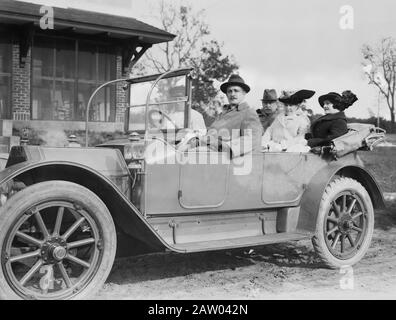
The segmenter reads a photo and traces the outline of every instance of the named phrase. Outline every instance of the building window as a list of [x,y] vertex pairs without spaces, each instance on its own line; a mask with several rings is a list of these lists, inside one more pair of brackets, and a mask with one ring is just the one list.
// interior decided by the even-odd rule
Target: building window
[[11,113],[11,83],[12,61],[12,53],[11,43],[5,39],[1,34],[0,36],[0,119],[11,119]]
[[[78,104],[79,116],[82,116],[85,120],[85,109],[90,96],[95,89],[101,84],[112,79],[115,79],[116,65],[116,59],[101,48],[94,45],[80,43],[78,55],[79,66],[78,71]],[[115,86],[113,85],[104,88],[98,93],[92,103],[90,111],[90,121],[114,121],[115,117]]]
[[[39,37],[34,40],[33,55],[32,90],[32,119],[43,120],[63,120],[84,121],[86,117],[86,107],[90,96],[97,87],[107,81],[115,79],[116,73],[116,55],[107,47],[75,40],[58,39]],[[115,122],[116,94],[115,85],[102,90],[93,101],[89,115],[90,121]]]

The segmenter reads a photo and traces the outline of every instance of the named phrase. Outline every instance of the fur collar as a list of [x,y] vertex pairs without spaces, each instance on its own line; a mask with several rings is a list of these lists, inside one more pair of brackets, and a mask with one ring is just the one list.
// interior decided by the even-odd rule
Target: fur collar
[[327,121],[340,120],[347,120],[344,112],[343,111],[332,114],[327,114],[318,118],[315,122],[323,121]]

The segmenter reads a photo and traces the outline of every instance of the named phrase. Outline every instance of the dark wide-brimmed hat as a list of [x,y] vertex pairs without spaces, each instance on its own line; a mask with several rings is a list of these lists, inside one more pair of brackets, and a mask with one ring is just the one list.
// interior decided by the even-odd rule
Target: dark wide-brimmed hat
[[261,101],[266,102],[274,102],[278,100],[277,95],[277,93],[275,89],[265,89],[263,95],[263,99],[262,97]]
[[220,88],[223,93],[226,93],[228,87],[231,86],[237,86],[241,87],[247,94],[250,90],[250,88],[245,82],[239,75],[238,75],[235,74],[230,76],[229,80],[221,85]]
[[342,95],[339,94],[335,92],[330,92],[326,94],[319,97],[318,99],[319,103],[323,109],[324,103],[327,100],[333,103],[334,108],[339,110],[342,111],[349,107],[350,106],[359,99],[352,92],[348,90],[342,93]]
[[303,89],[302,90],[292,91],[283,91],[281,96],[279,97],[279,101],[280,101],[286,104],[293,104],[291,105],[299,104],[305,100],[311,98],[315,93],[315,91]]

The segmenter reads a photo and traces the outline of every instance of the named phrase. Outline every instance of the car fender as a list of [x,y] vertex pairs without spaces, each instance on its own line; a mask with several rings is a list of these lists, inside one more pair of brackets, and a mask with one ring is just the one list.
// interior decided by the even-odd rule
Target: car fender
[[385,203],[382,191],[370,172],[362,166],[356,165],[337,163],[331,163],[315,174],[310,181],[302,197],[298,222],[297,229],[303,231],[313,233],[316,231],[317,218],[322,197],[326,187],[332,181],[336,175],[353,178],[363,185],[369,194],[375,209],[381,209],[385,207]]
[[167,248],[173,251],[177,251],[166,243],[155,231],[152,227],[145,219],[142,214],[121,191],[111,179],[91,168],[80,164],[67,161],[46,161],[42,162],[25,162],[16,164],[0,172],[0,186],[6,185],[13,179],[24,182],[28,185],[35,183],[51,180],[60,180],[74,182],[87,188],[99,196],[109,210],[112,216],[117,228],[121,229],[125,234],[141,241],[147,245],[151,249],[157,251],[161,251]]

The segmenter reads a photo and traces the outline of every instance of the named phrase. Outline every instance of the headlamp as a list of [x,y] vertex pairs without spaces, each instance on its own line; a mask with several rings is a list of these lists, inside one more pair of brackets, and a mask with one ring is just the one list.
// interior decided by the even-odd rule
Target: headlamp
[[143,144],[133,143],[135,144],[125,145],[124,148],[124,156],[125,160],[129,161],[132,160],[136,160],[143,159],[144,157],[144,144]]
[[124,148],[124,156],[125,160],[132,160],[133,158],[133,150],[132,145],[125,145]]

